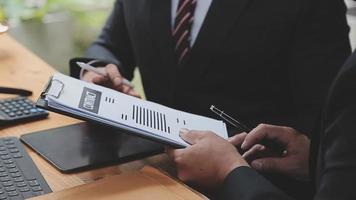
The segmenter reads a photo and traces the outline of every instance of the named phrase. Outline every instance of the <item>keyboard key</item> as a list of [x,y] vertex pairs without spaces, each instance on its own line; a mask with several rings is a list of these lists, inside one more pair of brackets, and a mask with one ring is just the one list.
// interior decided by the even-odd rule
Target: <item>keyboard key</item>
[[0,151],[0,156],[7,155],[8,155],[8,152],[6,151]]
[[9,187],[5,187],[5,190],[8,192],[12,191],[16,191],[16,187],[15,186],[11,186]]
[[13,179],[15,180],[13,181],[18,182],[23,182],[25,180],[21,177],[18,177]]
[[33,193],[31,192],[25,191],[27,192],[21,192],[21,194],[24,199],[28,199],[35,196],[36,195],[31,194]]
[[0,194],[4,194],[5,193],[4,190],[1,189],[0,192]]
[[25,192],[30,191],[30,188],[26,186],[27,187],[22,187],[18,190],[20,190],[20,192]]
[[13,164],[14,162],[10,159],[11,160],[7,160],[3,161],[5,165],[6,164]]
[[34,196],[39,196],[45,194],[44,191],[35,191],[37,192],[33,192]]
[[8,149],[4,146],[0,146],[0,151],[6,151]]
[[2,183],[4,187],[14,186],[12,185],[14,184],[10,181],[6,182],[4,182]]
[[10,191],[12,192],[8,192],[8,195],[11,197],[17,196],[20,194],[16,191]]
[[7,114],[11,117],[15,117],[17,115],[13,112]]
[[0,195],[0,200],[7,199],[7,195],[3,194]]
[[11,180],[10,177],[6,176],[8,177],[0,177],[0,181],[2,182],[6,182]]
[[32,180],[34,181],[29,181],[28,184],[32,187],[41,185],[36,181],[38,180]]
[[34,186],[36,187],[32,187],[32,189],[34,192],[41,191],[42,191],[42,188],[39,186]]
[[17,172],[18,173],[11,173],[11,176],[14,178],[21,177],[22,176],[21,173]]
[[6,166],[8,169],[15,168],[17,166],[14,164],[7,164]]
[[11,140],[7,141],[5,141],[4,144],[8,145],[15,144],[15,142]]
[[0,157],[2,160],[6,160],[11,159],[11,156],[7,155],[2,155],[4,156],[0,156]]
[[5,172],[6,170],[4,168],[0,167],[0,172]]
[[7,177],[9,175],[7,173],[3,172],[1,172],[0,175],[0,177]]
[[28,185],[24,182],[20,182],[16,184],[18,187],[24,187]]
[[10,149],[10,153],[18,153],[20,151],[17,149]]
[[7,148],[10,149],[15,149],[18,148],[14,145],[8,145]]
[[10,174],[11,173],[15,173],[20,171],[16,168],[13,168],[9,169]]
[[23,157],[22,154],[18,153],[16,153],[12,155],[14,159],[15,158],[22,158]]

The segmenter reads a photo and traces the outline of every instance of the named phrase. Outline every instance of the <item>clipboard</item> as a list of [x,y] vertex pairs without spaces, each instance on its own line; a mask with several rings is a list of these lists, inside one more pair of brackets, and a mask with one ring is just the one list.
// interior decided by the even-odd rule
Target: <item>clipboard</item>
[[116,126],[106,123],[78,115],[58,109],[49,106],[45,96],[49,95],[49,90],[51,87],[53,82],[57,82],[61,85],[62,83],[62,86],[57,92],[55,96],[60,97],[61,93],[64,88],[64,84],[60,81],[55,79],[54,80],[52,75],[48,81],[43,90],[39,98],[37,99],[36,104],[37,107],[53,112],[67,116],[71,117],[88,122],[105,126],[116,129],[118,129],[126,134],[128,134],[132,136],[139,137],[166,145],[170,146],[174,148],[182,148],[186,147],[178,144],[162,138],[152,136],[152,137],[145,134],[139,134],[136,132],[146,132],[144,131],[129,127],[124,127],[120,128]]

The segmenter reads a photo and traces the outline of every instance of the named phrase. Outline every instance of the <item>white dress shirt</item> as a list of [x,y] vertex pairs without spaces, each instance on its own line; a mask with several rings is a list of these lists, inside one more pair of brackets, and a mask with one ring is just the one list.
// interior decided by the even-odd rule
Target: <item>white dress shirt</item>
[[[206,17],[208,11],[212,2],[212,0],[197,0],[197,3],[196,8],[194,14],[193,22],[191,30],[191,36],[190,45],[193,46],[195,42],[203,23]],[[172,30],[174,26],[177,9],[179,2],[179,0],[172,0],[172,4],[171,13],[172,13],[171,18]]]

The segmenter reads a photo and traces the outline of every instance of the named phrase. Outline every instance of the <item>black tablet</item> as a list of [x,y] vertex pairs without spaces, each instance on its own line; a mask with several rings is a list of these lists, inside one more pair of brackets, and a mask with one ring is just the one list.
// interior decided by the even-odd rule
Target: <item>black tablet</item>
[[21,141],[27,145],[62,172],[67,173],[75,172],[117,164],[144,158],[153,155],[158,154],[163,152],[163,146],[158,143],[138,137],[134,137],[116,129],[85,123],[79,124],[32,133],[20,136]]

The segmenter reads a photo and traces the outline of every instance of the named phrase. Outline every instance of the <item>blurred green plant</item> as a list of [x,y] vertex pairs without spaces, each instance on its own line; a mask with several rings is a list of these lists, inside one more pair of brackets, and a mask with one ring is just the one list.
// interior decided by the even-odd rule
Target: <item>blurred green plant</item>
[[47,14],[66,11],[72,13],[81,12],[85,12],[93,10],[105,10],[112,5],[114,0],[103,0],[99,1],[93,0],[78,0],[74,1],[70,0],[0,0],[0,17],[4,18],[6,17],[12,20],[19,20],[23,21],[30,20],[42,20]]
[[3,6],[2,8],[0,4],[0,23],[5,21],[5,13],[3,9]]
[[78,55],[82,54],[83,52],[93,40],[95,38],[110,12],[114,0],[74,0],[76,1],[70,0],[0,0],[0,22],[7,18],[10,23],[16,24],[29,22],[29,21],[33,22],[46,23],[48,16],[60,13],[65,14],[74,24],[74,43]]

